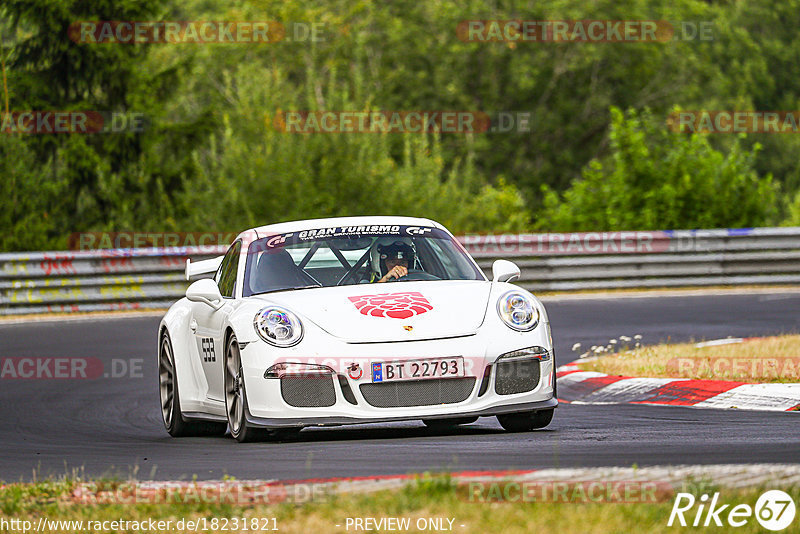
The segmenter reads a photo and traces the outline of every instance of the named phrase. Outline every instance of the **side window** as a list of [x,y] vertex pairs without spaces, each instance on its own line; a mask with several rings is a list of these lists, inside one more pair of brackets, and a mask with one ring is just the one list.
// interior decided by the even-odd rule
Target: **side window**
[[237,241],[228,251],[223,259],[217,274],[217,282],[221,295],[224,297],[232,298],[234,295],[238,264],[241,247],[241,242]]

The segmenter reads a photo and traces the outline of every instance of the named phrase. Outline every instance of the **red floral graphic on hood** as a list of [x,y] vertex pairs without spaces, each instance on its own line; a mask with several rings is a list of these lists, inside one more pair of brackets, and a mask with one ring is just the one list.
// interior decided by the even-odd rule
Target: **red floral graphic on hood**
[[404,292],[398,293],[356,296],[348,298],[359,310],[361,314],[376,317],[386,317],[400,319],[405,319],[422,314],[433,309],[433,307],[425,297],[419,292]]

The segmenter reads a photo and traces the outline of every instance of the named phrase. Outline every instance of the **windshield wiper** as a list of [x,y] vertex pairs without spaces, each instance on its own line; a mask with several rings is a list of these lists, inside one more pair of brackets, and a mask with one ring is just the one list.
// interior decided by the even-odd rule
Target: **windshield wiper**
[[261,292],[258,293],[254,293],[254,295],[258,295],[282,291],[288,291],[324,287],[320,284],[313,284],[311,285],[303,286],[289,287],[279,288]]

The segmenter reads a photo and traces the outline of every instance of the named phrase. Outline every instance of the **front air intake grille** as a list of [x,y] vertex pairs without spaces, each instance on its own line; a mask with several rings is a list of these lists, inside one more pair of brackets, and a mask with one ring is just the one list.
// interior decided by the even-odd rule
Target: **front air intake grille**
[[332,375],[285,375],[280,379],[281,391],[282,397],[287,404],[294,407],[329,407],[334,405],[336,401],[336,397]]
[[472,391],[476,381],[475,376],[465,378],[433,379],[411,381],[361,384],[360,390],[366,401],[372,406],[380,408],[422,406],[456,403],[466,400]]
[[528,392],[536,388],[540,379],[540,363],[538,359],[532,358],[528,360],[517,360],[505,362],[501,360],[496,364],[495,392],[500,395],[507,395]]

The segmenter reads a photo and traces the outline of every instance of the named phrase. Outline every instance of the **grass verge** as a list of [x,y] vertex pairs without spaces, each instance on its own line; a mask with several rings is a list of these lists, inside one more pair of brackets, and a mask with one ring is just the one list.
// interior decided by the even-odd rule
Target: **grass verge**
[[800,334],[770,337],[747,339],[737,343],[701,346],[695,343],[665,344],[619,349],[613,353],[579,362],[579,369],[587,371],[594,371],[612,375],[641,377],[685,378],[767,383],[800,383]]
[[[37,524],[40,518],[62,521],[84,521],[80,528],[74,522],[70,528],[39,530],[46,532],[66,531],[103,532],[109,531],[90,527],[89,521],[171,521],[172,527],[163,531],[178,532],[177,521],[204,520],[210,531],[223,531],[223,519],[228,531],[242,532],[271,531],[275,527],[282,532],[294,533],[355,531],[353,527],[347,528],[347,518],[408,518],[413,532],[422,530],[417,527],[417,520],[438,519],[453,532],[499,533],[554,532],[563,533],[674,532],[675,526],[667,527],[675,495],[662,495],[653,502],[636,502],[621,504],[605,502],[527,502],[517,493],[509,500],[486,499],[491,493],[470,491],[466,484],[458,484],[448,477],[430,477],[424,476],[398,490],[387,490],[366,494],[335,494],[301,504],[287,503],[240,505],[199,502],[92,504],[76,503],[74,497],[78,484],[74,481],[47,482],[0,486],[0,526],[12,520],[26,520]],[[703,485],[702,492],[712,494],[719,491],[719,503],[745,504],[754,507],[760,495],[769,488],[730,489]],[[764,532],[756,519],[752,516],[746,525],[735,530],[742,533]],[[233,518],[259,522],[259,529],[233,528]],[[800,486],[782,487],[796,503],[800,503]],[[117,532],[134,532],[136,528],[117,526]],[[697,511],[696,505],[686,516],[691,523]],[[213,519],[218,521],[216,528],[211,529]],[[101,482],[110,488],[115,482]],[[194,531],[184,526],[183,531]]]

